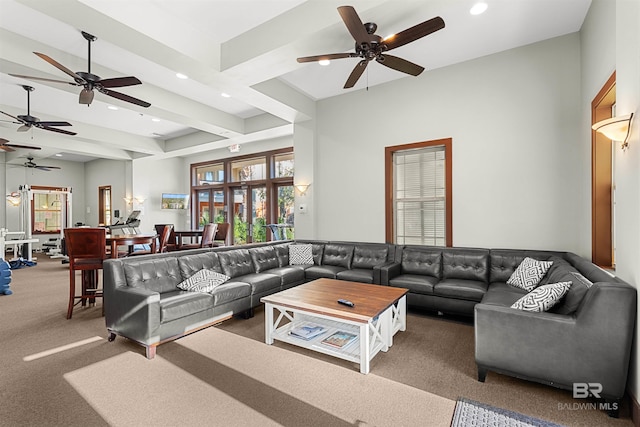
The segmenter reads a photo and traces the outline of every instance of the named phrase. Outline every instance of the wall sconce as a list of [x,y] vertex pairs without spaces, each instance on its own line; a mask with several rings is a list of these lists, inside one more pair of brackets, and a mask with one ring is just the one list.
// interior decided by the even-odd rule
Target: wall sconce
[[140,204],[143,204],[144,203],[146,199],[145,198],[141,196],[137,196],[136,198],[135,196],[135,201]]
[[306,194],[306,193],[310,185],[311,184],[294,184],[294,187],[299,191],[300,195],[301,196],[307,195]]
[[628,144],[627,140],[630,132],[633,113],[630,114],[603,120],[596,123],[592,126],[593,130],[602,134],[613,141],[622,141],[622,149],[625,150],[628,148]]
[[6,196],[6,199],[9,204],[15,207],[19,206],[21,201],[20,193],[16,192],[12,192],[12,193]]
[[123,199],[128,206],[129,204],[129,206],[133,204],[133,199],[130,197],[124,197]]

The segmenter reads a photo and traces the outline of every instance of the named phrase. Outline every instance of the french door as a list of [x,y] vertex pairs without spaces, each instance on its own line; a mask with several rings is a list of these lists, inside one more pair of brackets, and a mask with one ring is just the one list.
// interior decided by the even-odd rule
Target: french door
[[266,232],[267,216],[267,190],[265,185],[256,185],[252,186],[232,187],[230,191],[233,202],[231,225],[232,235],[232,240],[234,245],[256,242],[265,242],[267,234]]
[[221,223],[228,222],[226,216],[224,191],[221,189],[206,189],[204,190],[199,190],[195,192],[195,198],[194,202],[196,207],[196,223],[193,224],[192,229],[203,229],[207,223]]

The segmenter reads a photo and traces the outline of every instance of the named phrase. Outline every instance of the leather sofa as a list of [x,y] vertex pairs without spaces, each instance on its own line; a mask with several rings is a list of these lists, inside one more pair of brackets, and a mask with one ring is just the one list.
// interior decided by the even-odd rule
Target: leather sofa
[[[408,288],[407,306],[466,316],[474,316],[478,380],[485,381],[488,370],[571,390],[574,383],[598,383],[602,385],[601,395],[614,407],[624,395],[636,314],[636,289],[575,254],[566,252],[471,248],[458,248],[370,243],[298,240],[185,251],[129,258],[107,260],[104,264],[104,292],[106,324],[112,341],[118,334],[146,346],[148,359],[153,357],[157,345],[219,322],[233,315],[251,316],[263,296],[322,277]],[[505,283],[525,257],[554,261],[541,284],[574,279],[576,283],[562,301],[548,312],[534,313],[511,308],[512,304],[527,292]],[[222,273],[232,278],[209,294],[183,291],[175,286],[204,267]],[[313,264],[289,265],[289,244],[312,244]],[[576,273],[585,281],[576,280]]]

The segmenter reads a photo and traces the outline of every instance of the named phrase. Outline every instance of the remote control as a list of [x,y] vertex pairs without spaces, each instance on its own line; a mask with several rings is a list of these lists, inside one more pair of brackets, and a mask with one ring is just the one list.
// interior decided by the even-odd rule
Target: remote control
[[337,302],[344,305],[351,307],[353,307],[356,305],[352,302],[344,299],[339,299]]

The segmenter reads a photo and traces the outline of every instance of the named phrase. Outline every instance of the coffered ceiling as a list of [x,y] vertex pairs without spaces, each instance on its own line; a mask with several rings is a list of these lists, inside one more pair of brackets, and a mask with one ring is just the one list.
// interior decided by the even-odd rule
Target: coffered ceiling
[[[44,121],[69,121],[76,136],[69,136],[37,129],[17,133],[18,125],[6,121],[0,122],[0,136],[15,144],[42,146],[42,151],[18,150],[5,156],[8,163],[21,163],[28,154],[40,159],[63,153],[63,159],[84,161],[96,158],[132,159],[144,156],[169,157],[190,155],[222,147],[292,134],[294,123],[313,116],[314,101],[382,84],[401,78],[429,79],[429,70],[580,30],[591,0],[485,0],[489,7],[483,15],[473,16],[468,11],[476,0],[359,0],[346,3],[355,7],[363,22],[375,22],[382,38],[439,15],[446,23],[446,28],[395,50],[394,54],[423,66],[428,70],[415,78],[373,63],[352,90],[342,88],[357,59],[339,59],[324,67],[316,63],[298,64],[296,57],[354,51],[354,42],[336,10],[344,1],[325,0],[0,0],[0,110],[15,116],[26,113],[27,99],[22,85],[32,85],[30,114]],[[97,93],[90,107],[78,103],[79,87],[59,83],[27,80],[8,75],[15,74],[70,81],[70,77],[32,53],[42,52],[73,71],[87,71],[87,41],[81,36],[81,30],[97,36],[91,51],[91,72],[103,78],[137,76],[143,84],[116,90],[152,103],[148,109]],[[189,79],[177,79],[176,73],[183,73]]]

